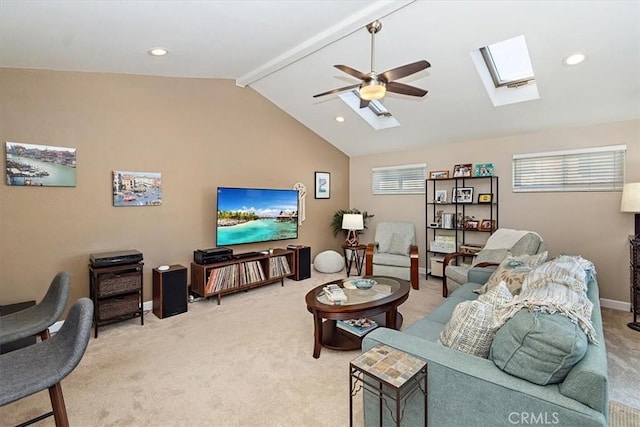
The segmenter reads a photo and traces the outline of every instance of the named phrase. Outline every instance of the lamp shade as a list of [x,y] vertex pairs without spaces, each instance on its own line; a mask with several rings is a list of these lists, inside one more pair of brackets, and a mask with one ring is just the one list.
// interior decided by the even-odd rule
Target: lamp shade
[[364,230],[363,215],[361,214],[344,214],[342,222],[342,228],[346,230]]
[[376,79],[372,79],[362,83],[359,90],[359,95],[361,99],[370,101],[373,100],[377,100],[381,99],[385,96],[386,92],[386,87],[385,83]]
[[621,212],[627,212],[640,213],[640,182],[636,183],[629,183],[625,184],[623,189],[621,202],[621,206],[620,208]]

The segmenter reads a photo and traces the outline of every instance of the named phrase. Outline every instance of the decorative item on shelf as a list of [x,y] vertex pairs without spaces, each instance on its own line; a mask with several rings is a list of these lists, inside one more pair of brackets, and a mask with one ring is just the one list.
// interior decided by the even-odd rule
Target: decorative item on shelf
[[474,187],[454,187],[452,191],[452,203],[473,203],[473,197]]
[[635,219],[634,236],[640,236],[640,181],[635,183],[626,183],[623,188],[620,211],[623,212],[628,212],[635,213]]
[[379,326],[374,320],[366,318],[360,318],[362,319],[338,320],[335,325],[340,329],[344,330],[353,334],[359,337],[363,336],[370,331]]
[[482,245],[468,244],[460,244],[459,249],[460,253],[472,255],[474,255],[481,251],[483,247]]
[[430,242],[430,250],[433,252],[448,253],[452,253],[456,251],[456,243],[455,236],[444,236],[441,235],[437,236],[436,235],[434,240]]
[[[346,214],[361,214],[363,218],[364,231],[368,228],[368,220],[374,217],[374,215],[370,214],[366,211],[361,211],[355,207],[350,209],[341,209],[337,211],[333,214],[331,225],[334,237],[340,233],[344,233],[346,239],[347,231],[343,227],[343,216]],[[362,230],[357,233],[360,234],[363,232]]]
[[362,214],[344,214],[342,222],[342,229],[348,230],[347,239],[346,237],[345,244],[349,246],[355,246],[359,245],[357,232],[364,229],[364,222]]
[[491,193],[480,193],[478,196],[478,203],[481,204],[488,204],[492,203],[493,199],[493,194]]
[[453,174],[454,178],[461,177],[471,177],[473,166],[473,164],[459,164],[454,166],[454,172]]
[[446,203],[447,201],[447,191],[445,190],[437,190],[435,191],[435,195],[434,202],[437,203]]
[[477,177],[488,177],[493,176],[493,169],[494,171],[493,163],[481,163],[475,165],[474,176]]
[[315,199],[330,199],[330,172],[315,172]]
[[479,221],[474,219],[470,219],[472,220],[466,220],[464,224],[464,229],[467,230],[477,230],[479,226]]
[[440,170],[436,171],[430,171],[429,175],[429,179],[445,179],[449,178],[449,171],[447,170]]
[[442,227],[442,217],[444,213],[444,211],[442,210],[438,210],[434,219],[436,224],[436,227]]
[[479,230],[484,231],[491,231],[495,230],[495,225],[496,221],[495,220],[487,219],[483,219],[480,224],[479,229]]
[[454,227],[454,216],[456,216],[452,213],[443,213],[442,216],[442,228],[445,229],[453,229]]
[[456,228],[461,229],[464,227],[464,223],[465,219],[464,214],[461,212],[457,212],[456,217]]

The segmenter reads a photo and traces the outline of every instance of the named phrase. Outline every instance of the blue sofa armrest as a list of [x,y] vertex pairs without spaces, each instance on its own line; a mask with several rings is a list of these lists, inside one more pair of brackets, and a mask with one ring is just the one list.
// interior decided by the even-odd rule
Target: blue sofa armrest
[[[540,386],[507,374],[496,368],[492,361],[450,349],[436,343],[387,328],[378,328],[364,337],[363,352],[378,344],[385,344],[425,360],[428,364],[428,416],[430,424],[440,426],[485,425],[506,426],[522,423],[524,417],[546,418],[547,422],[561,425],[606,426],[607,422],[604,414],[559,393],[557,385]],[[408,425],[420,425],[424,423],[423,402],[419,392],[409,399],[403,421]],[[365,395],[365,425],[378,425],[377,399],[370,393]]]

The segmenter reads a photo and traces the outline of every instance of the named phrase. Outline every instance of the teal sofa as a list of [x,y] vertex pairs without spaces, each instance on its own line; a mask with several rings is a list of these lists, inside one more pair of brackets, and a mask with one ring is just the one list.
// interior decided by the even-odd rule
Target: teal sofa
[[[449,320],[456,305],[463,301],[475,299],[479,296],[473,292],[488,280],[491,271],[481,268],[474,268],[469,273],[469,282],[457,289],[440,305],[428,315],[401,331],[378,327],[363,339],[362,352],[366,351],[378,344],[385,344],[411,354],[428,362],[428,425],[437,427],[538,425],[543,424],[563,426],[607,426],[607,362],[600,309],[598,285],[594,277],[588,283],[587,297],[594,304],[591,321],[596,332],[597,344],[589,343],[585,355],[570,371],[561,383],[542,386],[511,375],[499,369],[493,361],[448,348],[436,343],[441,331]],[[424,402],[419,392],[408,398],[401,425],[412,426],[424,425]],[[379,426],[379,413],[378,398],[372,392],[364,390],[364,414],[366,426]],[[394,425],[386,408],[383,412],[384,425]]]

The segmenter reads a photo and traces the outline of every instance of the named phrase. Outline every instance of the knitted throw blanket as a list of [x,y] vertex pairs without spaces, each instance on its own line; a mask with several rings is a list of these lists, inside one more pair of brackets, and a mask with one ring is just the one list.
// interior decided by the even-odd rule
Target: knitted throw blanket
[[561,256],[553,260],[543,264],[530,272],[523,283],[521,293],[515,296],[506,306],[501,319],[504,323],[523,308],[550,314],[559,313],[567,317],[585,332],[590,342],[597,343],[596,334],[591,321],[593,304],[588,298],[586,292],[587,287],[586,283],[587,273],[585,266],[591,266],[591,274],[595,274],[595,270],[590,262],[579,257]]

